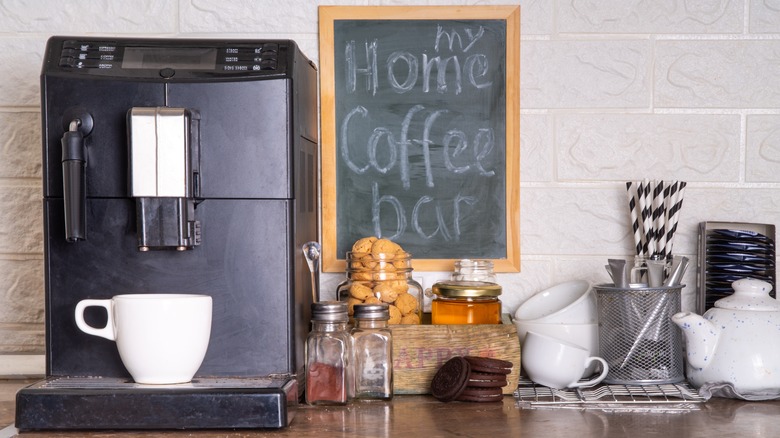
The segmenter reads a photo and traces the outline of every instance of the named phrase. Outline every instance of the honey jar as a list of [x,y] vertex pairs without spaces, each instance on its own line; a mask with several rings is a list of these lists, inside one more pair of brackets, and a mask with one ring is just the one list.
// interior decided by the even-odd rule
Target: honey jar
[[431,315],[433,324],[499,324],[501,320],[501,303],[499,299],[502,289],[500,285],[491,282],[475,281],[444,281],[435,283],[432,287],[434,298],[431,304]]

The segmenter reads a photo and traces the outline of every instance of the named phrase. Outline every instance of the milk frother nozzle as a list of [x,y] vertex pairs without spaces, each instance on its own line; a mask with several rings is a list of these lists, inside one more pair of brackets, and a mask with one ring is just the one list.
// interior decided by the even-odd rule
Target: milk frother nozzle
[[62,150],[63,192],[65,228],[65,234],[67,242],[74,242],[86,240],[86,158],[85,137],[91,133],[92,127],[92,118],[88,113],[84,113],[67,115],[62,122],[67,125],[66,130],[61,140]]

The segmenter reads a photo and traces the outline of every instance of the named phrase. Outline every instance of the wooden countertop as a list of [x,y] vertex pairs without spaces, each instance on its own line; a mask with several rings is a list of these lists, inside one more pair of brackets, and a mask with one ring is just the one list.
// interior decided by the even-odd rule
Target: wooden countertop
[[[18,434],[23,437],[123,437],[127,436],[162,437],[326,437],[339,436],[362,437],[509,437],[593,437],[658,436],[666,438],[681,437],[775,437],[780,429],[780,401],[762,402],[751,402],[714,398],[700,406],[698,410],[679,413],[642,412],[620,413],[596,410],[549,408],[520,409],[512,396],[505,396],[501,403],[442,403],[429,396],[396,396],[391,402],[354,402],[346,406],[334,407],[315,407],[301,405],[290,427],[279,430],[127,432],[105,431],[87,433],[81,432],[31,432]],[[0,438],[16,436],[15,429],[5,426],[12,423],[14,418],[14,396],[17,390],[32,382],[20,380],[0,380]]]

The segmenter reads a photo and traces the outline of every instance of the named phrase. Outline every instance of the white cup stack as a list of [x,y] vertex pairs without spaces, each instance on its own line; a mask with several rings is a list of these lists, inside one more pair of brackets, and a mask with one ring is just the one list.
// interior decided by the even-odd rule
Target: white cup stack
[[[587,350],[589,356],[599,356],[599,337],[597,300],[589,282],[582,280],[576,280],[562,283],[536,293],[523,303],[519,307],[515,313],[514,322],[522,345],[529,331],[575,345]],[[582,378],[588,378],[600,368],[598,361],[591,361],[583,371]],[[522,354],[521,363],[526,364],[526,357]]]

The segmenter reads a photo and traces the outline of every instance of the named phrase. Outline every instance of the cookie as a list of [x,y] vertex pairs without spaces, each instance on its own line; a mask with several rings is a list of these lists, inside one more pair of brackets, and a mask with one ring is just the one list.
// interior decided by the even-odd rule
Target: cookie
[[404,316],[409,314],[416,313],[418,306],[418,300],[411,294],[403,292],[405,293],[398,294],[395,304],[399,309]]
[[396,253],[401,249],[400,245],[388,239],[380,238],[373,242],[371,249],[372,254],[377,255],[382,254],[386,254],[388,259],[392,259]]
[[373,295],[373,291],[372,288],[366,285],[359,282],[353,282],[349,290],[351,296],[357,299],[362,301]]
[[402,270],[409,268],[410,263],[411,255],[405,251],[399,246],[398,250],[396,251],[394,260],[393,264],[397,269]]
[[373,279],[373,275],[371,271],[366,269],[356,269],[351,272],[350,277],[351,280],[356,281],[371,282]]
[[400,324],[404,325],[415,324],[420,324],[420,318],[418,314],[414,313],[409,313],[411,314],[403,315],[401,319]]
[[502,388],[480,388],[467,386],[456,399],[459,401],[482,402],[497,402],[503,399]]
[[397,291],[390,285],[384,282],[379,282],[373,289],[373,295],[379,297],[383,302],[390,303],[394,303],[397,299],[399,295]]
[[388,320],[388,324],[391,325],[396,324],[400,324],[402,319],[402,315],[399,309],[395,306],[391,304],[390,303],[389,308],[390,319]]
[[487,373],[476,372],[472,370],[469,376],[468,385],[470,387],[495,388],[501,388],[507,385],[508,382],[505,374]]
[[468,361],[472,370],[476,372],[495,373],[507,375],[510,374],[513,366],[512,362],[502,360],[493,358],[470,356],[465,356],[464,359]]
[[370,296],[363,302],[366,304],[382,304],[382,301],[378,298],[374,296]]
[[406,281],[406,279],[401,276],[397,276],[397,280],[386,282],[389,284],[400,294],[401,293],[405,293],[409,291],[409,286]]
[[352,248],[352,252],[357,253],[370,253],[374,242],[375,242],[379,239],[373,235],[368,237],[362,238],[358,240],[353,244]]
[[449,402],[458,398],[466,388],[470,371],[470,365],[463,357],[457,356],[450,359],[441,366],[435,374],[431,382],[431,394],[437,399],[443,402]]
[[363,300],[358,299],[351,296],[350,296],[347,301],[348,307],[348,315],[353,315],[354,311],[354,305],[357,304],[362,304]]

